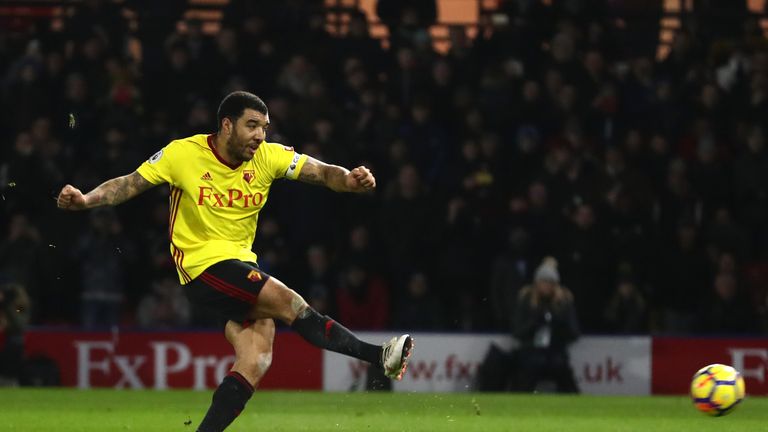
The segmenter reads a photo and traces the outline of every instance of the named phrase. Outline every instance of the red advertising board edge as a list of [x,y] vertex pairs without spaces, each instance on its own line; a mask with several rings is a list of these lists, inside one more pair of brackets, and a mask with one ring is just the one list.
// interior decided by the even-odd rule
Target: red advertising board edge
[[768,338],[696,338],[654,337],[652,339],[651,394],[688,394],[691,379],[695,372],[707,365],[715,363],[729,364],[739,370],[744,378],[748,395],[768,395]]
[[[52,359],[58,366],[62,385],[81,387],[151,388],[155,389],[176,388],[215,389],[234,361],[233,350],[220,332],[83,332],[30,330],[25,337],[25,352],[28,358],[43,356]],[[322,390],[322,352],[291,332],[279,332],[275,338],[272,366],[258,387],[266,389],[297,389]]]

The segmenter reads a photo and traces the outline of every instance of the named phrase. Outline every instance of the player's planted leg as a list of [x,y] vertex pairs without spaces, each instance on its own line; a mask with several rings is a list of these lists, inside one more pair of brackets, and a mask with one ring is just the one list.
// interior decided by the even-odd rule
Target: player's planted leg
[[388,378],[401,379],[413,346],[412,340],[409,335],[402,335],[381,346],[368,343],[360,340],[349,330],[329,317],[320,314],[308,305],[301,296],[287,287],[274,277],[270,277],[262,289],[256,307],[256,317],[268,316],[280,319],[288,324],[307,341],[318,347],[350,356],[360,359],[383,368]]
[[232,368],[214,393],[212,403],[197,431],[202,432],[216,432],[223,431],[243,410],[259,382],[271,364],[272,350],[275,329],[273,319],[261,319],[243,326],[232,321],[228,322],[225,329],[227,339],[235,349],[236,360]]
[[254,391],[253,386],[245,380],[243,376],[236,372],[229,372],[213,394],[212,403],[203,420],[197,430],[199,432],[218,432],[222,431],[231,424],[244,408],[246,403],[251,397]]

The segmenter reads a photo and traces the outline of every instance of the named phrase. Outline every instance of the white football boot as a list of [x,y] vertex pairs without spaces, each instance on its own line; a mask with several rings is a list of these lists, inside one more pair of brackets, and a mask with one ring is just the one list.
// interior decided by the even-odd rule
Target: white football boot
[[385,375],[390,378],[396,380],[401,380],[406,370],[408,361],[413,349],[414,343],[410,335],[406,334],[398,337],[393,337],[390,341],[383,344],[382,355],[382,363]]

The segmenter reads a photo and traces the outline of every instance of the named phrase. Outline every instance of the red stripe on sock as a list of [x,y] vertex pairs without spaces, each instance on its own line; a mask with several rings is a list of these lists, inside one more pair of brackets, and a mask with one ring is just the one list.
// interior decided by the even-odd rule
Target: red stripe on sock
[[247,387],[250,392],[254,392],[254,388],[248,381],[248,380],[239,373],[235,371],[230,371],[227,375],[227,376],[231,376],[236,379],[242,384]]
[[326,321],[325,326],[325,338],[326,340],[330,338],[330,332],[334,322],[332,319],[330,319]]

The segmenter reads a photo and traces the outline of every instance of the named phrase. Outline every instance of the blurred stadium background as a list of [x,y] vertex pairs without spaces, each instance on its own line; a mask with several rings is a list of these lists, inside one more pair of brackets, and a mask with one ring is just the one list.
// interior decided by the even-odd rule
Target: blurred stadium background
[[[280,183],[261,217],[255,247],[262,267],[301,293],[314,307],[377,342],[396,329],[415,333],[419,345],[409,375],[393,387],[359,364],[312,348],[286,329],[278,334],[274,362],[262,388],[340,391],[369,389],[419,392],[514,391],[572,391],[600,395],[685,394],[692,373],[709,362],[731,363],[745,375],[749,395],[766,395],[768,362],[768,18],[765,0],[307,0],[261,1],[230,0],[4,1],[0,4],[0,381],[4,385],[58,385],[83,388],[208,389],[215,387],[231,363],[230,351],[212,319],[189,305],[177,280],[167,244],[167,190],[159,187],[120,207],[80,213],[58,212],[53,199],[66,182],[88,191],[107,178],[128,173],[173,138],[215,131],[216,104],[228,92],[244,88],[266,99],[272,122],[269,139],[342,166],[365,162],[379,178],[375,195],[351,197],[288,182]],[[573,294],[562,305],[575,319],[539,321],[529,295],[547,280]]]

